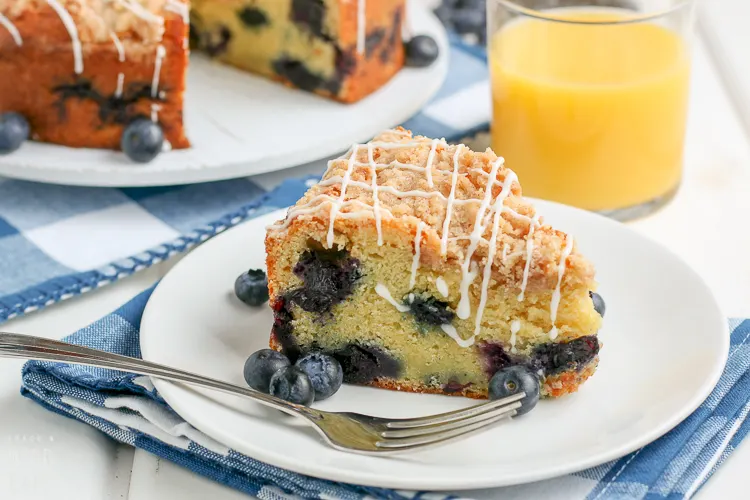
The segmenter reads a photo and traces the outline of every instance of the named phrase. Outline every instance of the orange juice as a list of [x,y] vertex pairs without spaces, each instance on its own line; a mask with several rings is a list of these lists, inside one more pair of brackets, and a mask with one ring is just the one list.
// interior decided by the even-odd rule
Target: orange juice
[[[593,210],[607,210],[635,206],[664,196],[677,187],[681,177],[690,73],[689,53],[685,43],[676,33],[652,23],[577,24],[534,19],[511,22],[494,35],[489,44],[493,101],[492,146],[497,154],[505,157],[507,166],[517,172],[526,195],[549,199]],[[622,21],[624,17],[616,11],[553,10],[555,17],[580,22]]]

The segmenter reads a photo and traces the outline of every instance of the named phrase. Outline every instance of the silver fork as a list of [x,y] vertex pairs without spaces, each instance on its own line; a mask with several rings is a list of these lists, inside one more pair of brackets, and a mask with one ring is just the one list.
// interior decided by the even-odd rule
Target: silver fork
[[329,445],[338,450],[368,455],[382,455],[410,451],[444,444],[476,433],[504,419],[515,416],[525,393],[463,409],[431,416],[403,419],[389,419],[354,413],[327,412],[291,403],[246,387],[237,386],[221,381],[159,364],[59,341],[24,335],[0,332],[0,357],[53,361],[107,368],[149,376],[156,378],[198,386],[252,399],[259,403],[302,419],[315,428]]

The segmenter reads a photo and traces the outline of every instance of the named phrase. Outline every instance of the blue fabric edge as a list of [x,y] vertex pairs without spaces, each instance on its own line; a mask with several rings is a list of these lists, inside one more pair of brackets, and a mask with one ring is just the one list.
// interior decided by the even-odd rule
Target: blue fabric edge
[[[82,294],[91,290],[110,284],[186,251],[220,233],[249,219],[254,215],[259,216],[274,210],[287,207],[264,206],[280,192],[291,187],[288,180],[281,185],[259,197],[257,200],[223,216],[171,241],[127,258],[116,261],[95,270],[57,277],[21,291],[1,298],[5,301],[16,302],[12,306],[0,308],[0,323]],[[319,178],[316,176],[307,176],[294,181],[301,182]],[[121,263],[132,260],[133,265],[127,267]],[[262,208],[269,208],[267,212],[254,214]],[[105,274],[101,269],[111,269],[115,272]]]

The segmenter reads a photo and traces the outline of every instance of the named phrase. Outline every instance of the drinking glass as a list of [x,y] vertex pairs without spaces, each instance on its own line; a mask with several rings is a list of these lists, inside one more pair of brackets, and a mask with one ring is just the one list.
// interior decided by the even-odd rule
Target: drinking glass
[[506,159],[506,165],[518,174],[526,195],[552,200],[600,212],[623,221],[648,214],[672,199],[681,181],[691,65],[690,51],[696,0],[488,0],[488,55],[491,75],[493,104],[492,148]]

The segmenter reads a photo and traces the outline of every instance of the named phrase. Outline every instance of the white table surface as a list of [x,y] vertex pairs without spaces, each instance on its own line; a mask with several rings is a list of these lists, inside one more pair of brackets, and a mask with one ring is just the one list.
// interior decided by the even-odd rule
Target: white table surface
[[[631,224],[634,228],[665,244],[685,259],[703,275],[719,298],[729,316],[750,317],[750,233],[745,226],[750,210],[750,147],[734,105],[737,101],[702,43],[697,45],[684,184],[675,200],[659,213]],[[101,500],[106,499],[146,500],[180,499],[185,500],[237,500],[246,496],[195,475],[145,452],[115,443],[84,424],[53,414],[19,395],[21,361],[2,360],[0,367],[0,498],[23,500],[49,499]],[[99,290],[4,324],[2,330],[55,338],[60,338],[110,312],[164,275],[174,262],[167,262]],[[701,500],[747,498],[747,471],[750,466],[750,444],[746,440],[696,497]],[[284,177],[323,170],[320,164],[312,164],[283,172],[259,176],[258,181],[270,188]],[[467,493],[476,498],[525,499],[523,487]]]

